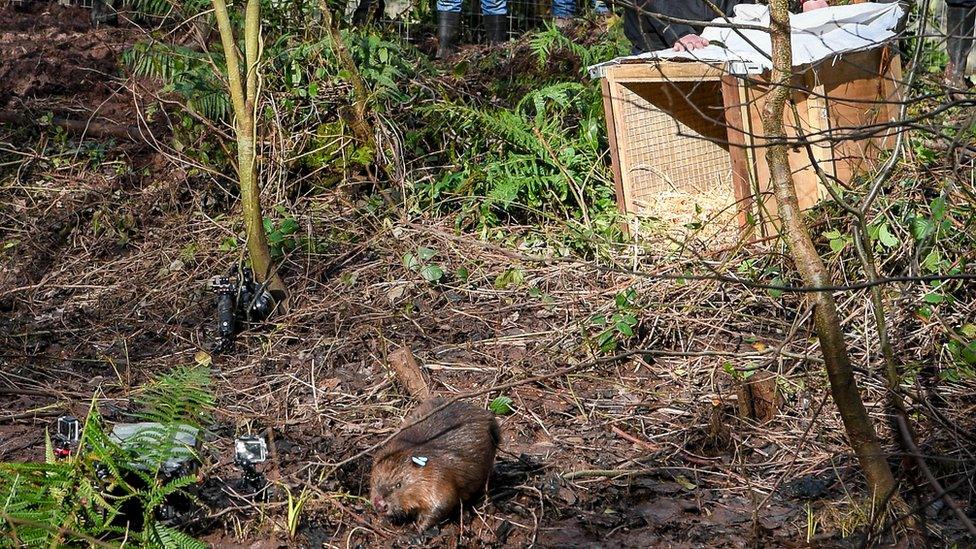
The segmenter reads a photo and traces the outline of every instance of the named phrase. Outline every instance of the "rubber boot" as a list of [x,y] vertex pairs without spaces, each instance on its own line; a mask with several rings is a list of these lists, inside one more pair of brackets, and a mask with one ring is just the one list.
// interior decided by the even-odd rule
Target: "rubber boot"
[[454,53],[454,48],[456,39],[459,33],[461,18],[461,12],[452,12],[438,11],[438,39],[439,43],[437,53],[437,59],[445,59]]
[[954,6],[948,5],[946,15],[946,22],[948,36],[946,44],[949,60],[945,73],[945,84],[956,90],[965,90],[968,86],[966,79],[966,73],[968,58],[974,44],[976,28],[976,7]]
[[92,27],[98,27],[105,24],[114,26],[118,25],[118,14],[115,7],[115,0],[94,0],[92,6],[90,14],[90,22]]
[[488,44],[497,44],[507,41],[507,15],[484,15],[482,17]]

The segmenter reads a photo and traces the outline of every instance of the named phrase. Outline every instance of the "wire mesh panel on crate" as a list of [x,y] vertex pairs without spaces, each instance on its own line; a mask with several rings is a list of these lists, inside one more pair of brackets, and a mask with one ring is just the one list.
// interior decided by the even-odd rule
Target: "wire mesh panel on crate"
[[[657,202],[662,193],[673,191],[692,193],[707,192],[716,188],[731,188],[732,174],[727,146],[724,146],[723,126],[715,123],[715,117],[721,117],[721,95],[716,83],[675,86],[675,93],[669,93],[666,87],[659,86],[653,91],[641,84],[621,86],[618,120],[622,122],[620,129],[619,154],[623,156],[630,202],[640,210],[643,204]],[[668,111],[663,110],[654,104],[659,101],[667,103]]]

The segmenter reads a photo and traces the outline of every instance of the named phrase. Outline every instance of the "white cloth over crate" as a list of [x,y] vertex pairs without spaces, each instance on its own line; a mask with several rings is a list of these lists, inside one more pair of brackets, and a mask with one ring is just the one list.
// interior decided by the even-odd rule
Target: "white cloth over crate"
[[[804,13],[790,15],[793,62],[794,66],[808,65],[843,53],[871,49],[893,38],[904,10],[896,3],[863,3],[824,8]],[[725,45],[711,44],[705,48],[680,52],[669,49],[628,57],[624,57],[589,67],[591,77],[602,77],[602,68],[628,60],[651,59],[675,59],[701,61],[711,64],[728,62],[733,73],[756,73],[772,68],[770,36],[767,31],[753,28],[736,28],[709,26],[700,35],[711,42],[719,42]],[[756,4],[741,4],[736,6],[732,17],[714,19],[713,23],[769,28],[770,18],[768,6]]]

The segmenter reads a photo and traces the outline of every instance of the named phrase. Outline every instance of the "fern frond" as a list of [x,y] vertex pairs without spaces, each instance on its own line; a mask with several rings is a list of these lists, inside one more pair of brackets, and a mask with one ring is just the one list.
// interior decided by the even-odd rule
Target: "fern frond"
[[207,549],[208,546],[204,543],[191,537],[180,531],[158,523],[154,523],[150,529],[146,540],[151,547],[157,547],[161,549]]
[[138,419],[168,425],[184,424],[200,428],[210,423],[210,415],[215,401],[211,388],[211,371],[207,368],[198,366],[178,367],[167,373],[159,376],[143,387],[135,401],[142,406],[143,410],[135,414]]

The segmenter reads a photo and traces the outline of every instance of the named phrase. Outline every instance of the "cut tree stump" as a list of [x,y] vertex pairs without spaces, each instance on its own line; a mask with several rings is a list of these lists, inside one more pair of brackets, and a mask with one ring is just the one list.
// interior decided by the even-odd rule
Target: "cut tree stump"
[[413,398],[419,401],[424,401],[430,397],[430,388],[414,356],[409,347],[404,346],[397,349],[388,355],[388,362],[395,375],[399,381]]
[[740,417],[757,421],[762,424],[774,418],[784,403],[783,398],[778,388],[776,375],[766,370],[758,370],[747,379],[739,382],[737,390]]

